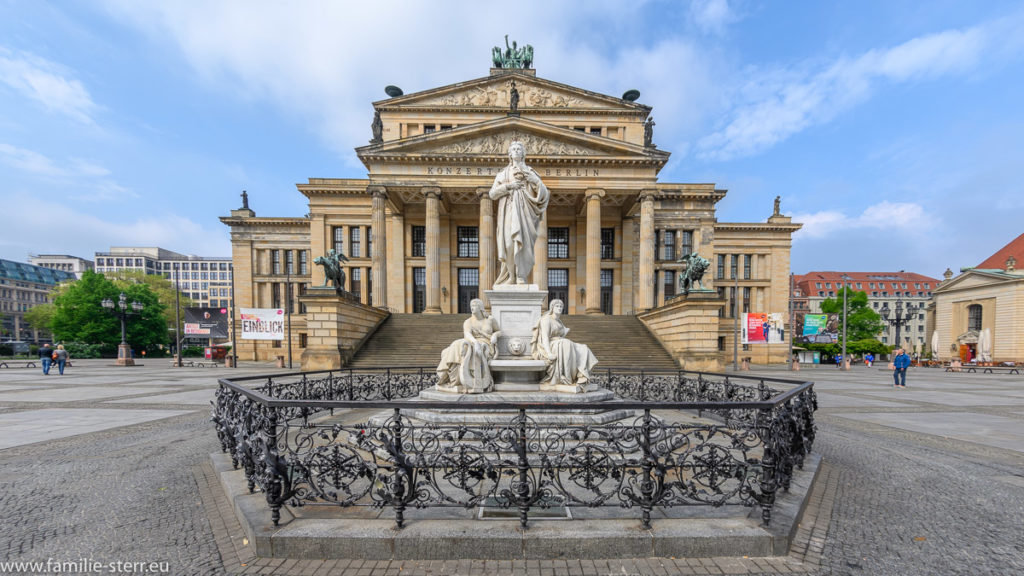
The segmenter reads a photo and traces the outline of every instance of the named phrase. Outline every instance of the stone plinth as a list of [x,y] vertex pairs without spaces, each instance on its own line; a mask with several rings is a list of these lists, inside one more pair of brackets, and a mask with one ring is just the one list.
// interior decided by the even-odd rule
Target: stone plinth
[[308,293],[298,298],[306,306],[307,332],[307,346],[301,357],[302,371],[328,370],[341,368],[347,363],[363,343],[389,315],[387,311],[362,304],[354,296],[338,295],[333,288],[309,288]]
[[637,316],[640,319],[685,370],[720,372],[723,368],[717,340],[719,319],[718,311],[725,303],[714,290],[693,290],[688,294],[677,297],[665,306]]
[[491,313],[498,322],[502,333],[498,340],[497,360],[516,359],[529,359],[530,351],[530,343],[533,327],[540,318],[543,302],[547,295],[539,289],[536,284],[524,284],[522,285],[501,285],[485,292],[491,306]]

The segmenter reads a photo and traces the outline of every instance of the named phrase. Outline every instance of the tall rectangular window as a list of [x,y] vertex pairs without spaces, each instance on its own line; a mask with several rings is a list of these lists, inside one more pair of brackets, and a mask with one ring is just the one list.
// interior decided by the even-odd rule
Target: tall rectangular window
[[344,254],[344,228],[340,226],[335,226],[337,227],[333,227],[333,248],[336,252]]
[[459,226],[457,229],[457,241],[458,239],[457,254],[459,258],[479,258],[478,227]]
[[681,232],[681,250],[680,257],[687,256],[693,252],[693,231],[689,230],[685,230]]
[[730,278],[738,278],[738,265],[739,255],[734,254],[730,256]]
[[744,264],[743,279],[751,279],[751,274],[752,262],[753,256],[749,254],[744,254]]
[[662,230],[657,232],[659,247],[660,247],[658,255],[660,260],[667,261],[675,261],[675,231],[671,230]]
[[425,226],[411,226],[412,252],[411,257],[425,257]]
[[716,258],[716,279],[725,279],[725,255],[719,253]]
[[601,259],[614,259],[614,252],[615,232],[615,228],[601,228],[601,242],[600,247],[601,255]]
[[350,230],[350,252],[349,257],[356,258],[360,258],[360,227],[352,227]]
[[569,227],[552,227],[548,229],[548,259],[567,259],[569,256]]
[[351,292],[357,296],[361,294],[361,269],[357,267],[350,268],[350,278]]
[[272,265],[272,274],[277,275],[281,275],[281,257],[280,250],[275,249],[271,251]]

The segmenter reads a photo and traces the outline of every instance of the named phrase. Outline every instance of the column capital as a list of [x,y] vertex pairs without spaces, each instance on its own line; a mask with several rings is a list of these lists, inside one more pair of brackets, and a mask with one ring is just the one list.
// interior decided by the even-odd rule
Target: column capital
[[595,189],[587,189],[585,192],[585,199],[589,200],[594,197],[596,197],[599,199],[606,195],[605,190],[599,189],[593,188]]
[[441,188],[434,186],[426,186],[421,188],[421,191],[426,199],[432,196],[437,199],[440,199],[441,193]]
[[381,197],[385,199],[388,197],[386,187],[382,185],[371,185],[367,187],[367,193],[371,194],[374,198]]

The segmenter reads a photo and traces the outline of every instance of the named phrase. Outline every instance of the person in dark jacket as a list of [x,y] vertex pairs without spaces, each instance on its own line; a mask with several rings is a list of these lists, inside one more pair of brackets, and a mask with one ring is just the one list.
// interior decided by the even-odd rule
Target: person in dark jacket
[[896,355],[893,360],[893,365],[894,387],[899,388],[905,388],[906,375],[906,371],[911,362],[910,357],[905,353],[903,349],[896,349]]
[[49,343],[44,343],[38,350],[39,357],[42,365],[42,370],[44,375],[48,375],[51,366],[52,360],[53,348],[50,347]]

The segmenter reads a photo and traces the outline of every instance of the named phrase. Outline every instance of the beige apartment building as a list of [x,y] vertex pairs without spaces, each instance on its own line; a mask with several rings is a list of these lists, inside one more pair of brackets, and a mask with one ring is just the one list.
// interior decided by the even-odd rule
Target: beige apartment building
[[[297,360],[306,344],[306,324],[299,298],[310,287],[324,284],[323,269],[312,260],[333,248],[347,256],[345,289],[367,305],[397,313],[468,314],[470,299],[484,296],[496,278],[495,203],[487,194],[497,173],[508,163],[507,152],[512,140],[524,143],[528,162],[552,193],[535,251],[536,262],[530,282],[565,302],[567,314],[639,314],[668,304],[677,296],[681,257],[695,251],[711,261],[704,285],[717,291],[722,303],[717,338],[723,358],[732,351],[733,312],[787,312],[791,237],[800,228],[765,199],[765,221],[756,223],[720,223],[715,206],[727,193],[711,183],[659,183],[658,174],[671,156],[644,127],[652,112],[649,106],[536,77],[535,69],[493,69],[485,77],[372,103],[378,116],[369,145],[355,148],[369,175],[366,179],[312,178],[296,187],[309,200],[307,218],[259,217],[247,204],[221,219],[231,230],[238,306],[276,309],[292,302],[292,354]],[[287,342],[238,341],[241,359],[267,359],[281,354]],[[786,345],[771,350],[772,360],[783,361]],[[510,106],[514,80],[519,107]]]

